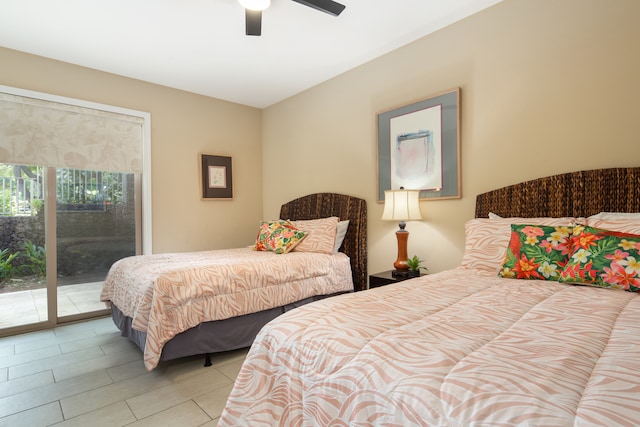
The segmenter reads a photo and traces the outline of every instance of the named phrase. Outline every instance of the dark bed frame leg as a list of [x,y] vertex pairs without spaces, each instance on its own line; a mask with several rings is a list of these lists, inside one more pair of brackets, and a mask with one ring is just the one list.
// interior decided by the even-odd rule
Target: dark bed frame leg
[[208,352],[205,356],[205,362],[204,367],[208,367],[212,365],[211,360],[211,354],[209,353]]

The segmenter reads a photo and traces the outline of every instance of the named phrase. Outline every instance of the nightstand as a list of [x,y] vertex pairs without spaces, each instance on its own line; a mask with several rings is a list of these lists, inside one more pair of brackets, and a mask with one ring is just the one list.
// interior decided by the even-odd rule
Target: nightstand
[[[419,276],[412,275],[400,276],[393,276],[392,273],[395,270],[390,270],[388,271],[382,272],[370,275],[369,278],[369,288],[381,287],[393,283],[395,283],[414,278]],[[420,273],[420,277],[424,274]]]

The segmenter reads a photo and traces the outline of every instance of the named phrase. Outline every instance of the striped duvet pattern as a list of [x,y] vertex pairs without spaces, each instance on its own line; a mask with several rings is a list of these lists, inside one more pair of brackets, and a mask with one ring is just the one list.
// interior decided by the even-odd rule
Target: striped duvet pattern
[[640,418],[640,296],[627,292],[547,282],[502,279],[460,268],[355,294],[345,295],[305,306],[284,315],[267,325],[256,339],[239,374],[218,426],[517,426],[603,426],[638,425]]
[[132,327],[147,334],[144,355],[145,366],[149,371],[158,364],[164,344],[176,335],[206,321],[220,320],[282,306],[313,296],[353,290],[353,281],[348,257],[344,253],[330,254],[306,253],[300,252],[277,255],[272,252],[260,252],[247,248],[232,249],[186,253],[162,254],[130,257],[119,261],[113,265],[106,279],[101,296],[101,301],[114,304],[127,316],[133,319]]

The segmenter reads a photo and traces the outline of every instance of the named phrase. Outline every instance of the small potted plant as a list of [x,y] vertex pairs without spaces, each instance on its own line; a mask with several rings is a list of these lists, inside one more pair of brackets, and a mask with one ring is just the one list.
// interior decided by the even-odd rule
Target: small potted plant
[[409,275],[415,277],[421,276],[420,275],[421,270],[427,271],[427,267],[422,267],[421,264],[424,261],[421,259],[416,255],[413,256],[413,257],[407,260],[407,264],[409,268]]

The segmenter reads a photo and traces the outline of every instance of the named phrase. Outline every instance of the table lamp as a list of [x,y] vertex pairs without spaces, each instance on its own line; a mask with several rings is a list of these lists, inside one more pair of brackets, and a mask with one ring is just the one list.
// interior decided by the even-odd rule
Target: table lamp
[[419,190],[405,190],[402,186],[399,190],[389,190],[385,191],[385,202],[382,220],[388,220],[399,221],[399,229],[396,233],[398,247],[397,258],[393,265],[395,269],[392,273],[393,276],[404,276],[409,274],[409,268],[407,264],[408,257],[407,252],[407,244],[409,232],[405,230],[406,225],[405,221],[422,219],[421,214],[419,200]]

